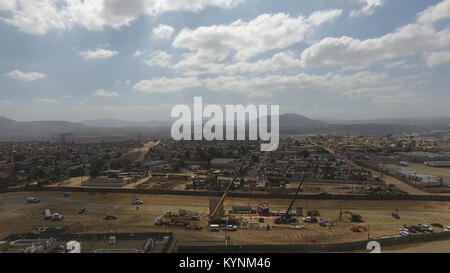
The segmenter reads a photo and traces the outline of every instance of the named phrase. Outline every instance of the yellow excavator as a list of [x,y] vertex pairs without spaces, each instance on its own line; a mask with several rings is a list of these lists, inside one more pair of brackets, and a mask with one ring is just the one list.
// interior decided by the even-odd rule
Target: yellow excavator
[[241,219],[241,218],[236,217],[229,215],[223,218],[220,216],[219,212],[220,210],[223,206],[224,201],[228,194],[231,188],[249,157],[251,153],[248,153],[241,164],[239,168],[230,182],[214,209],[209,218],[209,224],[219,224],[236,225],[240,225]]
[[347,211],[341,211],[340,214],[339,220],[342,221],[342,218],[343,214],[348,214],[350,216],[349,219],[352,222],[359,223],[363,223],[363,221],[361,215],[352,213],[353,212]]

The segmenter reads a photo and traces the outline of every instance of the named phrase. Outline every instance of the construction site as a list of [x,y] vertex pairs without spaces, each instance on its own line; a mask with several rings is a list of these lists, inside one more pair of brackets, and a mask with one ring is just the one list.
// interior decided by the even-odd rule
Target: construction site
[[[12,234],[26,234],[43,227],[60,227],[65,233],[78,234],[100,233],[105,234],[154,232],[171,232],[174,237],[174,246],[170,250],[176,252],[179,246],[268,245],[303,245],[326,244],[367,241],[372,238],[376,240],[382,238],[399,236],[399,229],[416,224],[430,225],[437,222],[447,226],[450,221],[450,202],[418,201],[375,201],[276,199],[263,200],[244,198],[226,198],[223,203],[223,210],[217,208],[218,214],[210,212],[210,204],[215,202],[209,197],[165,195],[139,195],[142,205],[135,205],[131,202],[135,197],[130,194],[104,194],[72,193],[68,197],[62,192],[17,192],[0,195],[0,215],[2,220],[0,224],[0,238],[6,238]],[[43,212],[46,208],[64,215],[64,220],[45,220]],[[27,197],[33,195],[40,199],[40,203],[27,203]],[[433,234],[446,233],[445,228],[434,228]],[[400,219],[396,219],[393,214],[399,215]],[[408,237],[423,236],[413,234]],[[292,209],[285,213],[288,206]]]

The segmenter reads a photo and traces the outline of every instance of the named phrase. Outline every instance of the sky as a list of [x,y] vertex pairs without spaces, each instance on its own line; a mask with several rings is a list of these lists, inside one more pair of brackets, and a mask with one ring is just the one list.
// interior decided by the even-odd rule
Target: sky
[[169,120],[172,107],[178,104],[193,105],[194,96],[202,96],[204,104],[280,105],[280,113],[297,113],[313,118],[357,119],[450,116],[450,0],[194,0],[0,0],[0,116],[22,121],[35,120],[56,120],[77,121],[99,119],[117,119],[137,121],[156,120]]

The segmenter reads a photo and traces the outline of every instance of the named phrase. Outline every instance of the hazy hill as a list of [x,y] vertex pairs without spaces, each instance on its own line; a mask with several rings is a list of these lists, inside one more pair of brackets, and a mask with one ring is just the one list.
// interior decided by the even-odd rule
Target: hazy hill
[[304,116],[297,114],[287,113],[289,114],[284,114],[280,115],[279,119],[280,127],[292,127],[311,126],[322,126],[326,125],[326,122],[318,120],[308,118]]
[[125,127],[159,127],[168,126],[171,124],[168,122],[151,120],[142,122],[128,121],[116,119],[99,119],[97,120],[89,120],[81,121],[80,123],[88,126],[95,127],[110,127],[114,128]]

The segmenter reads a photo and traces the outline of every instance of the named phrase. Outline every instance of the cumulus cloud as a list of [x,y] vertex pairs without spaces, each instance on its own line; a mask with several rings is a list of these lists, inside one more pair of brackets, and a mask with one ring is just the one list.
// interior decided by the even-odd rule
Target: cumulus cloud
[[162,0],[49,0],[35,0],[31,1],[19,0],[9,0],[0,2],[0,11],[5,11],[10,15],[1,16],[0,20],[19,29],[20,31],[36,35],[42,35],[52,30],[67,30],[79,24],[89,30],[100,30],[106,27],[119,28],[123,26],[128,25],[142,15],[156,16],[163,13],[179,11],[188,11],[192,12],[201,10],[208,6],[212,6],[224,8],[230,8],[244,1],[242,0],[206,0],[184,1]]
[[355,17],[372,15],[375,11],[377,9],[383,6],[383,0],[359,0],[360,4],[361,3],[365,5],[358,10],[352,10],[349,15],[351,16],[349,17]]
[[274,14],[263,14],[247,22],[237,20],[229,24],[220,25],[204,26],[193,29],[185,28],[178,33],[172,44],[175,48],[188,49],[187,53],[183,54],[182,59],[172,67],[186,75],[213,74],[223,73],[234,74],[252,72],[274,71],[284,66],[291,67],[300,64],[290,53],[282,52],[277,53],[270,59],[251,62],[250,60],[267,51],[283,49],[297,43],[304,41],[309,34],[318,26],[334,20],[342,14],[342,10],[333,9],[314,12],[308,17],[301,16],[292,18],[289,14],[282,13]]
[[245,76],[241,75],[212,77],[203,79],[198,79],[197,77],[175,78],[157,78],[137,83],[134,87],[135,90],[151,93],[160,93],[179,92],[185,89],[196,87],[200,87],[205,88],[211,91],[222,92],[232,92],[241,93],[251,97],[270,97],[279,92],[324,91],[336,94],[352,97],[357,97],[364,96],[372,98],[384,96],[390,93],[409,94],[409,86],[405,86],[404,82],[410,82],[410,79],[394,80],[386,73],[379,73],[367,71],[363,71],[350,74],[328,73],[324,74],[313,74],[301,73],[294,75]]
[[119,97],[119,93],[115,92],[109,92],[105,90],[101,89],[100,89],[96,91],[91,95],[98,97]]
[[89,50],[81,52],[80,53],[84,60],[90,60],[107,59],[111,58],[119,54],[119,52],[111,50],[103,49],[99,49],[95,50]]
[[253,62],[243,61],[245,62],[238,62],[230,64],[222,63],[206,63],[196,62],[190,63],[191,59],[182,60],[173,67],[179,70],[184,71],[184,75],[194,75],[213,74],[230,75],[252,73],[261,73],[273,71],[279,71],[291,68],[301,67],[301,62],[292,51],[287,51],[285,52],[281,52],[274,54],[271,58],[263,59]]
[[427,9],[420,13],[419,13],[417,21],[420,23],[432,23],[445,19],[450,18],[450,0],[445,0],[440,3],[436,5],[428,7]]
[[390,85],[389,76],[383,73],[377,73],[364,71],[348,75],[328,73],[323,75],[319,75],[302,73],[290,76],[277,75],[273,75],[258,77],[234,76],[220,76],[216,78],[205,79],[204,84],[207,89],[214,91],[233,91],[247,94],[252,97],[262,96],[269,97],[278,92],[288,91],[323,90],[348,95],[354,94],[358,92],[369,92],[369,91]]
[[157,50],[159,51],[154,52],[150,58],[150,59],[143,62],[149,66],[155,66],[166,67],[170,67],[171,65],[172,56],[167,53],[168,52]]
[[426,55],[426,62],[428,66],[428,67],[432,67],[450,64],[450,50],[446,50],[448,51],[433,52],[429,54]]
[[163,77],[161,78],[154,78],[149,80],[145,80],[141,81],[134,85],[134,89],[138,91],[150,93],[171,93],[180,91],[185,89],[197,87],[201,86],[201,83],[198,78],[194,77],[180,78],[182,77],[174,78],[169,78]]
[[166,40],[164,39],[169,39],[172,37],[174,30],[174,28],[170,26],[160,24],[158,27],[154,28],[152,32],[155,39]]
[[303,65],[307,67],[311,67],[341,65],[345,66],[360,65],[365,65],[384,60],[402,58],[449,47],[450,41],[450,26],[439,31],[435,29],[433,23],[445,18],[450,18],[450,13],[442,14],[440,11],[449,5],[450,0],[447,0],[437,5],[432,7],[419,14],[417,22],[401,27],[392,32],[376,38],[362,40],[346,36],[338,38],[330,37],[325,38],[303,51],[301,58]]
[[5,74],[12,79],[19,81],[28,82],[30,82],[46,78],[46,74],[35,72],[24,72],[17,70],[15,70]]
[[226,59],[233,51],[235,60],[242,61],[247,60],[261,53],[275,49],[281,49],[304,40],[306,35],[310,33],[313,27],[341,16],[342,10],[329,10],[313,14],[308,18],[301,16],[294,18],[285,13],[271,14],[263,14],[248,22],[240,20],[235,21],[227,25],[202,26],[195,29],[190,29],[186,28],[180,31],[173,41],[173,47],[187,49],[193,53],[186,56],[191,59],[196,59],[199,61],[220,61]]

